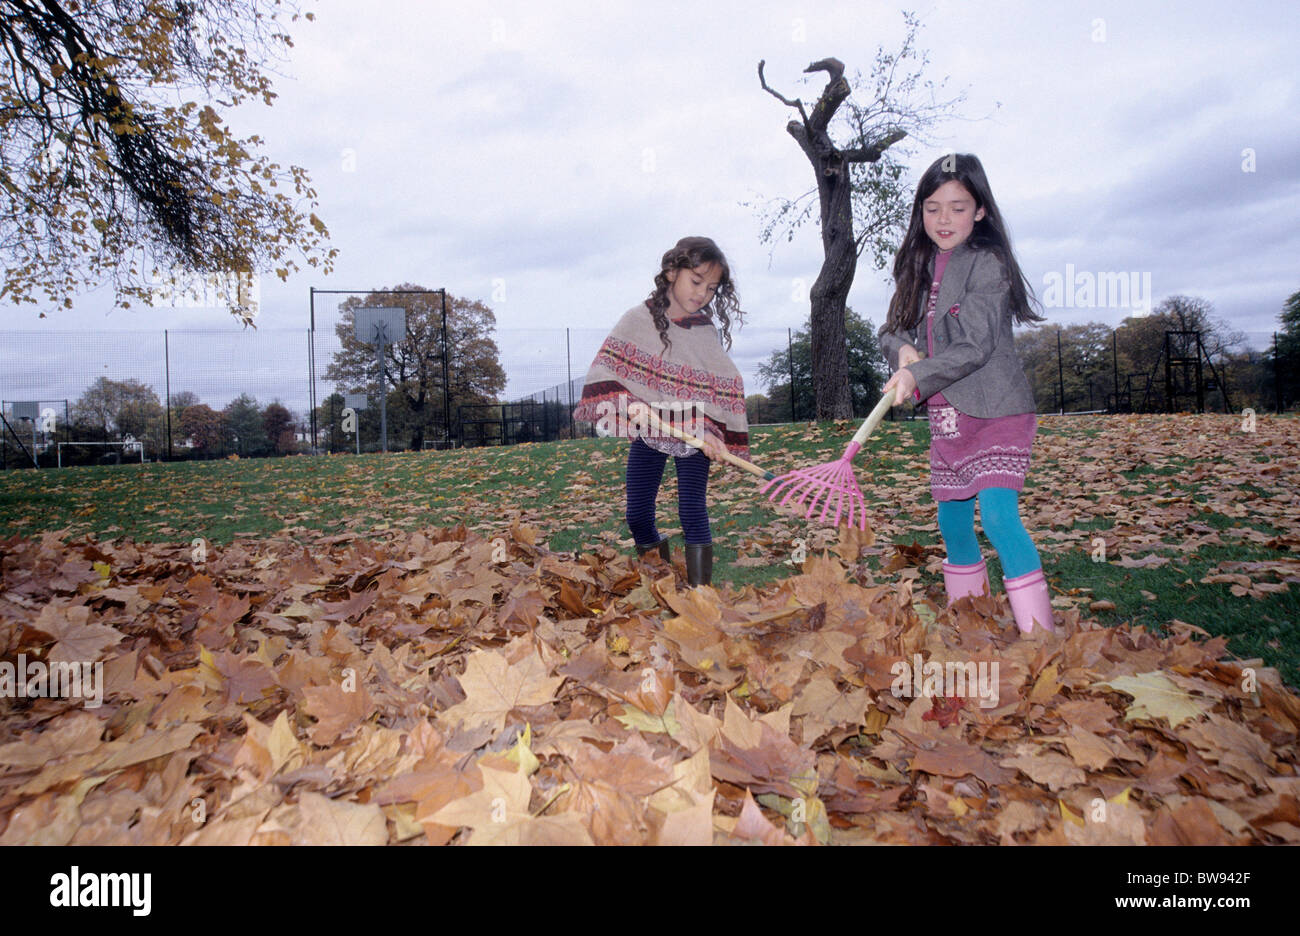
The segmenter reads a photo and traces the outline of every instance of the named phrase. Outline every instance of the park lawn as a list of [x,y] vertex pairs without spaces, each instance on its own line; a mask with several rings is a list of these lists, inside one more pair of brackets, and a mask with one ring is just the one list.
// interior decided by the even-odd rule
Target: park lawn
[[[1260,416],[1250,432],[1238,416],[1043,416],[1021,514],[1040,551],[1057,607],[1109,625],[1132,621],[1161,632],[1180,621],[1229,638],[1229,651],[1278,667],[1289,685],[1300,685],[1300,500],[1297,496],[1300,421]],[[625,441],[605,439],[453,451],[133,465],[7,472],[0,476],[0,536],[127,537],[137,541],[222,544],[282,533],[308,543],[321,536],[383,537],[390,532],[461,524],[484,535],[504,534],[514,522],[537,529],[540,541],[557,551],[611,555],[632,550],[621,512]],[[883,423],[855,461],[874,539],[850,564],[850,576],[865,584],[892,581],[900,564],[920,567],[920,586],[942,592],[942,550],[928,485],[928,429],[924,421]],[[709,498],[715,545],[715,585],[762,587],[791,574],[801,556],[837,547],[839,531],[768,502],[756,479],[729,466],[712,473]],[[848,422],[753,428],[751,459],[777,473],[837,459],[856,426]],[[682,563],[673,471],[668,468],[659,504],[660,530],[673,534],[675,558]],[[995,553],[986,545],[995,593],[1002,591]]]

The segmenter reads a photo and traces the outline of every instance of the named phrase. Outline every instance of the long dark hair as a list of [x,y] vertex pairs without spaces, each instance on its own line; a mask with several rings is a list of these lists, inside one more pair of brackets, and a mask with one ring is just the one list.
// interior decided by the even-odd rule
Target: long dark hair
[[689,270],[715,262],[721,269],[721,278],[711,300],[699,311],[711,314],[719,325],[726,350],[731,348],[730,326],[733,318],[738,325],[743,324],[743,314],[739,306],[739,300],[726,258],[720,249],[712,239],[700,236],[689,236],[682,239],[662,256],[660,270],[654,278],[655,288],[646,301],[663,344],[663,350],[667,351],[671,343],[668,338],[669,322],[667,311],[670,305],[668,294],[671,285],[666,274],[672,270]]
[[957,180],[976,201],[975,213],[984,208],[984,217],[976,222],[966,243],[971,249],[992,251],[1001,261],[1008,279],[1014,319],[1019,324],[1042,321],[1043,317],[1034,312],[1030,303],[1037,301],[1015,257],[1006,227],[992,194],[985,172],[978,158],[971,154],[948,154],[931,164],[918,183],[908,230],[895,259],[893,271],[896,289],[890,303],[885,330],[898,333],[915,328],[924,316],[923,299],[928,296],[931,280],[927,265],[938,249],[924,230],[923,204],[940,187],[950,180]]

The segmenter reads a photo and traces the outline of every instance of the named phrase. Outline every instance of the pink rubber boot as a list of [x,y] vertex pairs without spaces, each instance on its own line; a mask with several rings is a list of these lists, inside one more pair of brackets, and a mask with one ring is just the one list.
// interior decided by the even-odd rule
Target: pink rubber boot
[[943,565],[944,582],[948,597],[949,607],[960,598],[970,595],[977,596],[990,593],[986,562],[982,558],[978,563],[967,565],[953,565],[945,561]]
[[1004,584],[1018,628],[1022,633],[1027,635],[1034,631],[1035,625],[1049,632],[1055,632],[1053,611],[1051,606],[1049,589],[1041,567],[1027,574],[1013,578],[1004,578]]

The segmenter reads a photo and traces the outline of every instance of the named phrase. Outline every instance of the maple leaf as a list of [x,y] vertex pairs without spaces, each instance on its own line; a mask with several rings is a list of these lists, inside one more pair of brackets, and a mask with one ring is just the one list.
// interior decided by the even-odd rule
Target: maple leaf
[[644,808],[636,798],[602,781],[575,780],[564,798],[564,814],[580,816],[592,839],[596,845],[623,845],[640,844],[645,841],[649,827],[644,817]]
[[593,844],[580,816],[575,813],[562,813],[557,816],[534,818],[527,812],[532,790],[531,785],[522,771],[510,772],[486,768],[482,770],[483,787],[471,795],[454,800],[422,821],[443,825],[468,827],[473,830],[469,844]]
[[1147,835],[1148,845],[1223,845],[1231,843],[1204,797],[1184,798],[1173,806],[1158,810],[1154,819],[1149,825]]
[[587,606],[581,593],[573,588],[566,580],[560,580],[558,599],[560,605],[572,614],[578,617],[587,617],[592,616],[592,612]]
[[461,826],[474,829],[507,822],[513,819],[529,818],[528,803],[533,797],[533,788],[524,772],[519,770],[506,771],[483,768],[482,773],[482,787],[467,796],[457,798],[428,817],[429,821],[448,826]]
[[647,800],[648,807],[664,814],[695,808],[706,797],[711,804],[716,788],[710,772],[709,753],[702,747],[689,757],[674,764],[671,769],[671,782],[650,795]]
[[1075,699],[1055,705],[1055,713],[1072,725],[1085,729],[1095,734],[1105,734],[1113,729],[1112,723],[1117,713],[1102,699],[1088,698],[1090,699]]
[[[1137,805],[1129,801],[1126,791],[1113,798],[1089,807],[1080,817],[1069,813],[1063,827],[1064,835],[1071,844],[1084,845],[1147,845],[1146,827],[1150,817]],[[1066,808],[1062,802],[1061,807],[1064,813]]]
[[585,780],[600,780],[633,797],[647,797],[672,783],[674,778],[667,758],[654,759],[650,745],[637,733],[622,742],[607,753],[589,744],[580,745],[571,759],[573,773],[579,778]]
[[[816,785],[815,756],[811,750],[797,746],[788,736],[788,730],[779,733],[768,722],[759,721],[751,724],[758,733],[757,744],[743,747],[734,740],[735,735],[728,732],[726,721],[719,737],[719,747],[711,753],[711,769],[714,777],[760,792],[772,792],[790,798],[805,794],[799,787],[811,779],[814,789]],[[752,740],[751,734],[743,740]]]
[[57,599],[43,607],[33,626],[57,640],[48,657],[50,663],[93,662],[101,659],[105,650],[118,644],[123,638],[122,634],[110,627],[98,623],[92,624],[88,622],[91,609],[83,604],[74,605]]
[[251,607],[249,600],[245,598],[238,598],[223,592],[218,592],[214,603],[203,613],[203,618],[210,620],[216,626],[224,630],[230,627],[245,616]]
[[712,745],[717,737],[721,727],[719,720],[709,714],[701,712],[689,704],[679,694],[675,694],[666,711],[665,717],[671,712],[673,716],[674,727],[670,728],[668,733],[672,739],[682,745],[687,751],[697,755]]
[[374,703],[364,685],[359,685],[352,691],[346,691],[342,686],[332,683],[326,686],[307,686],[302,689],[305,700],[303,711],[317,719],[317,724],[313,727],[311,736],[313,743],[326,747],[374,714]]
[[937,721],[940,726],[945,728],[957,722],[959,714],[966,704],[964,698],[955,696],[951,697],[934,696],[931,709],[921,715],[922,720],[931,721]]
[[[227,651],[206,657],[222,679],[226,702],[244,703],[261,701],[268,692],[277,686],[276,675],[266,664],[252,656],[238,656]],[[206,648],[202,653],[207,654]]]
[[838,528],[838,541],[835,548],[836,553],[846,562],[853,563],[857,561],[863,549],[873,546],[876,540],[876,536],[869,524],[865,530],[843,523]]
[[909,771],[956,778],[970,775],[975,776],[989,786],[995,786],[1010,781],[1015,775],[998,764],[997,760],[984,750],[963,740],[948,740],[926,741],[927,746],[918,750],[909,763]]
[[1212,712],[1203,722],[1192,722],[1178,729],[1178,735],[1198,749],[1207,760],[1217,762],[1221,769],[1250,783],[1257,788],[1264,788],[1270,776],[1276,772],[1277,759],[1270,745],[1250,729]]
[[715,791],[711,790],[706,794],[701,794],[698,801],[692,805],[665,815],[660,823],[653,840],[654,844],[668,846],[705,846],[713,843],[713,807]]
[[463,730],[470,731],[486,727],[497,733],[504,729],[509,712],[519,706],[539,706],[551,701],[557,688],[565,681],[563,676],[549,677],[545,665],[534,651],[512,666],[500,652],[480,649],[467,658],[465,671],[458,679],[466,696],[465,700],[447,709],[440,716],[450,725],[460,725]]
[[676,697],[669,703],[662,714],[658,715],[646,712],[630,703],[623,703],[621,712],[614,714],[611,709],[614,719],[629,729],[651,733],[665,733],[674,738],[683,730],[675,716],[674,708]]
[[274,775],[286,766],[291,767],[302,764],[305,759],[305,752],[295,736],[288,722],[287,714],[281,711],[271,726],[267,726],[248,713],[243,716],[246,729],[245,737],[235,757],[235,766],[248,766],[258,776],[264,779]]
[[721,637],[720,628],[722,613],[716,592],[710,589],[696,588],[681,592],[675,590],[661,591],[663,598],[677,615],[664,623],[665,632],[677,642],[689,646],[700,648],[716,643]]
[[1114,759],[1120,758],[1140,762],[1144,759],[1121,741],[1114,741],[1093,733],[1080,725],[1072,725],[1071,735],[1061,739],[1072,759],[1081,767],[1092,770],[1101,770]]
[[794,844],[794,840],[767,819],[762,813],[750,792],[747,790],[740,814],[731,830],[731,837],[743,840],[753,840],[766,845],[779,845]]
[[14,809],[4,832],[0,837],[0,846],[25,845],[63,846],[70,843],[81,823],[77,801],[71,796],[46,793]]
[[332,621],[345,621],[361,617],[365,611],[374,605],[378,597],[377,590],[368,589],[353,594],[345,601],[335,603],[321,602],[326,612],[320,619]]
[[1157,568],[1165,565],[1170,562],[1170,558],[1159,556],[1153,553],[1139,559],[1136,559],[1125,556],[1117,560],[1116,564],[1124,568]]
[[1006,758],[1001,761],[1002,766],[1016,768],[1037,783],[1041,783],[1054,791],[1084,783],[1087,778],[1083,771],[1076,767],[1070,758],[1060,754],[1041,750],[1031,753],[1032,748],[1014,757]]
[[546,609],[546,602],[541,590],[531,583],[521,582],[509,595],[503,603],[498,617],[503,623],[515,620],[527,627],[531,628],[536,625],[540,614]]
[[1017,832],[1030,832],[1042,827],[1048,818],[1044,811],[1022,800],[1014,800],[998,814],[995,828],[999,836],[1005,840]]
[[420,775],[421,783],[419,790],[415,818],[422,826],[431,845],[444,845],[454,837],[460,827],[453,825],[445,825],[434,821],[430,818],[449,803],[463,798],[482,788],[482,771],[472,765],[464,772],[454,769],[448,765]]
[[1132,696],[1134,701],[1129,705],[1124,720],[1167,718],[1171,726],[1176,727],[1189,719],[1197,718],[1212,706],[1212,701],[1195,698],[1179,687],[1158,670],[1134,676],[1119,677],[1107,682],[1093,683],[1094,687],[1113,689]]
[[613,687],[614,695],[650,715],[658,715],[663,713],[671,699],[676,682],[671,670],[645,666],[638,672],[623,674],[631,677],[630,686],[625,688]]
[[520,770],[526,775],[531,775],[539,769],[540,762],[531,748],[532,735],[531,724],[527,724],[522,732],[517,733],[514,745],[507,751],[497,754],[490,754],[480,759],[480,765],[506,770]]
[[385,845],[388,840],[387,821],[378,804],[363,804],[330,799],[314,792],[305,791],[300,795],[298,805],[302,818],[294,844],[311,845]]
[[871,704],[870,696],[865,689],[840,690],[836,685],[834,678],[824,672],[818,672],[796,696],[790,715],[804,717],[804,742],[811,742],[821,737],[834,727],[840,725],[850,728],[855,732],[865,717],[866,710]]
[[84,711],[70,713],[54,720],[43,732],[25,735],[19,739],[0,746],[0,765],[10,766],[22,769],[36,768],[60,758],[89,753],[100,746],[105,724],[96,716]]

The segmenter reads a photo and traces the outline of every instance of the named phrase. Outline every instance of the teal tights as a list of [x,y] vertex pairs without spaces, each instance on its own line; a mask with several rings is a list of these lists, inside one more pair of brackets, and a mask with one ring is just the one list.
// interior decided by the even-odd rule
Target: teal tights
[[[981,521],[985,532],[999,555],[1004,578],[1013,578],[1032,572],[1041,567],[1040,557],[1020,518],[1017,491],[1007,488],[987,488],[978,492]],[[969,565],[980,562],[981,555],[974,528],[975,496],[964,500],[938,502],[938,523],[950,564]]]

